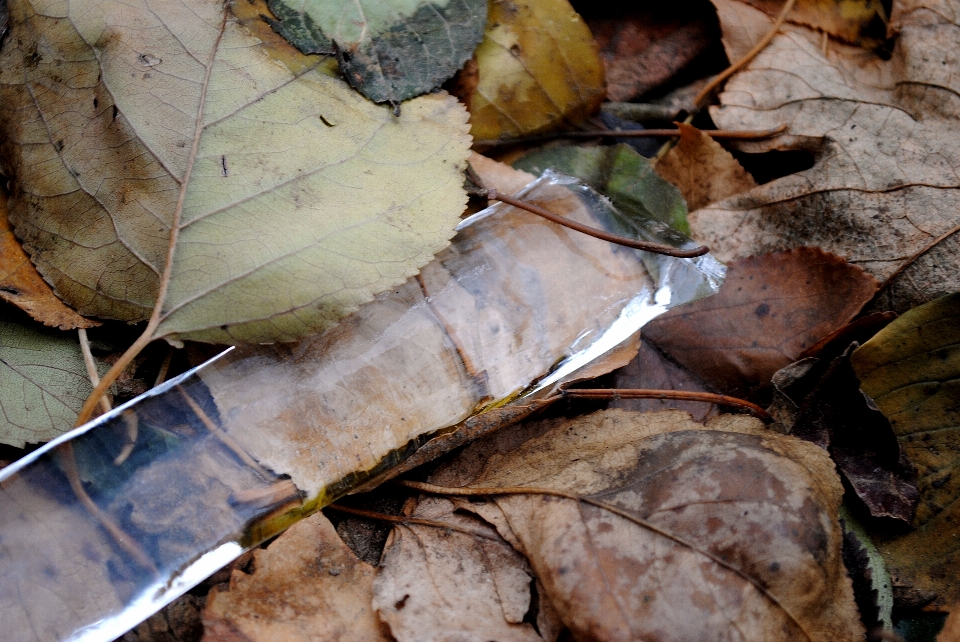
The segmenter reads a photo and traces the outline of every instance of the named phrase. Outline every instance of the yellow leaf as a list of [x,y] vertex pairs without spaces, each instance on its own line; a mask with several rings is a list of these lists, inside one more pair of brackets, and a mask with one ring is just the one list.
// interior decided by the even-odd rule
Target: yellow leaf
[[465,69],[455,91],[467,105],[471,115],[471,132],[477,140],[486,140],[527,136],[579,120],[597,109],[604,96],[605,88],[603,64],[589,29],[566,0],[491,0],[486,36],[476,51],[474,64]]

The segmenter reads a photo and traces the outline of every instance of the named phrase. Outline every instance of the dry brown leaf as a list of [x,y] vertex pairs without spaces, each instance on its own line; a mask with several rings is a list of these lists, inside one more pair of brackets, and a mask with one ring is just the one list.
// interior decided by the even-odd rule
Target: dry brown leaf
[[[813,154],[816,163],[811,169],[775,180],[690,215],[693,233],[724,261],[783,248],[811,245],[844,256],[881,280],[891,276],[917,253],[923,253],[886,288],[876,307],[901,311],[960,288],[960,236],[951,233],[960,225],[960,136],[957,132],[960,31],[954,9],[926,0],[896,3],[892,26],[899,35],[891,61],[859,48],[832,43],[824,54],[821,33],[789,24],[753,62],[729,81],[712,116],[722,129],[761,129],[788,125],[787,132],[770,140],[738,144],[742,151],[805,150]],[[730,58],[770,29],[772,20],[764,13],[736,0],[716,0]]]
[[708,21],[706,12],[696,12],[692,21],[686,6],[682,18],[658,4],[644,7],[634,7],[626,16],[621,12],[615,17],[587,18],[587,23],[597,41],[606,71],[607,96],[610,101],[632,101],[664,83],[706,51],[716,40],[716,24]]
[[758,185],[734,157],[710,136],[687,124],[679,123],[680,135],[678,144],[654,166],[659,175],[679,188],[691,212],[727,197],[747,191]]
[[[660,534],[601,508],[564,498],[529,495],[495,496],[505,521],[492,520],[508,540],[515,539],[542,582],[548,597],[576,640],[616,640],[860,640],[864,636],[841,557],[837,512],[843,491],[828,455],[814,445],[768,431],[756,419],[725,415],[702,427],[682,412],[636,413],[605,411],[570,421],[552,420],[501,433],[472,445],[431,480],[444,485],[483,487],[544,487],[601,500],[662,529]],[[662,533],[681,538],[686,546]]]
[[960,642],[960,605],[957,605],[949,614],[943,628],[937,637],[936,642]]
[[742,396],[759,386],[767,384],[776,371],[797,359],[800,353],[826,335],[847,323],[874,294],[877,285],[872,277],[838,257],[814,248],[798,249],[739,260],[729,263],[727,277],[718,294],[664,314],[646,326],[643,336],[674,360],[720,392]]
[[15,237],[8,219],[7,202],[7,192],[0,188],[0,298],[15,305],[29,314],[32,318],[45,324],[63,330],[93,327],[100,324],[81,316],[61,302],[37,271]]
[[273,642],[326,641],[336,642],[389,640],[371,605],[375,569],[357,558],[340,538],[326,517],[318,513],[293,526],[266,549],[255,551],[254,572],[248,575],[238,570],[233,571],[228,589],[214,589],[210,594],[203,616],[205,642]]
[[[885,35],[886,12],[880,0],[798,0],[788,16],[788,21],[797,24],[806,25],[851,43],[869,46],[877,44]],[[762,10],[775,18],[783,8],[783,0],[745,0],[751,5]]]
[[531,573],[525,559],[496,533],[492,527],[474,516],[455,512],[457,506],[448,499],[428,497],[420,499],[412,517],[441,521],[477,533],[473,534],[424,525],[410,524],[396,527],[384,552],[382,564],[374,585],[373,605],[398,642],[438,640],[489,640],[525,642],[539,642],[544,639],[532,625],[523,621],[531,606]]

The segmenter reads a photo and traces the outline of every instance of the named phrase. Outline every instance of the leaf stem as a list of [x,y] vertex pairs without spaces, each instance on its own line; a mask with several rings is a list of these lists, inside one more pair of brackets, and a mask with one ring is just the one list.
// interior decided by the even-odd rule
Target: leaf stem
[[[85,328],[78,328],[78,334],[81,351],[86,369],[92,386],[95,387],[99,385],[100,379],[92,353],[88,336]],[[99,397],[99,403],[103,413],[109,412],[112,408],[111,403],[106,394]]]
[[786,20],[794,5],[796,0],[786,0],[782,10],[769,31],[752,49],[739,60],[723,71],[702,89],[694,99],[694,104],[699,108],[710,95],[731,76],[752,61],[772,40]]
[[491,200],[497,200],[535,214],[560,225],[599,239],[624,246],[664,255],[681,258],[691,258],[701,256],[709,252],[709,247],[701,246],[689,250],[685,250],[662,244],[638,240],[614,234],[575,222],[565,217],[560,216],[534,204],[500,193],[494,189],[487,189],[484,194]]
[[344,506],[336,504],[331,504],[325,509],[368,519],[403,525],[414,524],[450,530],[486,539],[497,540],[497,536],[479,529],[474,530],[463,526],[449,523],[439,520],[391,515]]
[[171,278],[174,258],[187,191],[195,164],[204,125],[203,121],[206,102],[206,97],[217,52],[226,27],[228,12],[224,6],[220,30],[212,47],[210,58],[206,66],[199,102],[192,145],[180,186],[178,198],[171,222],[170,235],[164,268],[160,278],[156,302],[146,327],[140,337],[127,349],[116,363],[108,371],[85,402],[74,425],[79,426],[87,422],[100,398],[139,353],[155,338],[154,334],[161,321],[162,311]]
[[762,407],[745,400],[730,396],[706,392],[648,389],[562,389],[561,394],[566,397],[573,398],[598,399],[665,399],[711,403],[722,406],[735,407],[747,410],[763,421],[768,423],[773,421],[772,416]]

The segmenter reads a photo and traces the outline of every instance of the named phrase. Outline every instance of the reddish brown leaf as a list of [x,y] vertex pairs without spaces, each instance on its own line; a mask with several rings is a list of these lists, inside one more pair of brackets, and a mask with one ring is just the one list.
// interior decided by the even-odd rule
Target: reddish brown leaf
[[690,212],[728,197],[751,189],[757,185],[753,178],[728,151],[707,134],[687,124],[678,123],[681,134],[678,144],[654,167],[659,175],[679,188],[687,203]]
[[741,397],[768,383],[776,371],[794,361],[800,353],[826,335],[850,321],[877,289],[877,282],[858,267],[848,264],[841,258],[814,248],[797,249],[748,258],[729,263],[727,279],[718,294],[664,314],[646,326],[644,336],[671,358],[720,392]]
[[[7,193],[0,188],[0,299],[7,301],[27,312],[32,318],[47,325],[65,330],[93,327],[100,324],[81,316],[59,300],[37,271],[14,235],[8,219],[7,200]],[[0,34],[4,30],[0,24]]]

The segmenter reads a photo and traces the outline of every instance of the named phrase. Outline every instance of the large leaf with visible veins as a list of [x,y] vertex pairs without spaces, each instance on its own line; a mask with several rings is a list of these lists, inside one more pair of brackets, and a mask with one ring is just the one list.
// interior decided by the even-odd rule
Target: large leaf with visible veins
[[465,203],[460,172],[469,146],[465,110],[445,94],[429,95],[407,103],[400,118],[360,97],[348,85],[321,72],[322,60],[275,50],[250,33],[219,0],[136,2],[19,0],[10,3],[11,32],[0,54],[0,155],[14,187],[10,218],[25,248],[58,295],[82,314],[133,321],[146,319],[158,299],[172,238],[172,266],[157,336],[177,336],[220,342],[288,340],[328,327],[377,293],[406,280],[447,243]]
[[429,91],[451,77],[471,56],[483,37],[487,18],[487,0],[270,0],[269,7],[278,19],[269,21],[276,30],[304,53],[335,53],[345,77],[357,89],[376,102],[399,102]]

